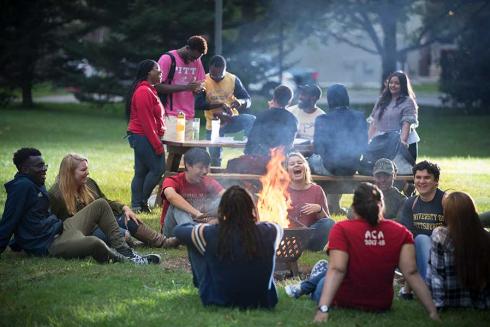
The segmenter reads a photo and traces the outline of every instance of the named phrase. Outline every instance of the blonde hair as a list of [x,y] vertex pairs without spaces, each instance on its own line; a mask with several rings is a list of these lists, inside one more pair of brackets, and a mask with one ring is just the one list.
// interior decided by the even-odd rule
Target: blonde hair
[[296,157],[300,158],[303,163],[305,167],[305,183],[308,184],[312,184],[311,170],[307,161],[305,158],[301,153],[297,152],[292,152],[290,153],[289,153],[285,162],[286,170],[289,162],[289,159],[292,157]]
[[88,163],[88,159],[81,155],[74,153],[70,153],[63,158],[60,164],[59,174],[56,178],[56,183],[58,184],[59,190],[64,201],[68,212],[70,215],[74,215],[77,211],[77,202],[81,202],[82,204],[87,205],[94,201],[95,198],[92,192],[86,184],[79,187],[76,183],[74,176],[74,171],[76,170],[80,163],[84,161]]

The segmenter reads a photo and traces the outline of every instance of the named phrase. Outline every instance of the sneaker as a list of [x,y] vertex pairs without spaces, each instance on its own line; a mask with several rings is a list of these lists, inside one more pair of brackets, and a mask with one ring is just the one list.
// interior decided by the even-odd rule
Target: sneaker
[[136,253],[129,247],[123,247],[116,248],[117,252],[118,252],[127,258],[134,263],[139,265],[148,264],[158,264],[161,262],[161,258],[159,255],[155,254],[151,254],[143,256],[140,255]]
[[413,300],[413,294],[411,292],[407,292],[405,289],[405,287],[402,287],[399,292],[399,298],[403,300]]
[[321,274],[323,274],[324,275],[327,271],[328,267],[328,263],[327,260],[319,260],[313,267],[310,274],[310,278],[314,278]]
[[285,287],[285,291],[288,296],[292,298],[299,298],[302,294],[299,284],[291,284],[293,285],[288,285]]

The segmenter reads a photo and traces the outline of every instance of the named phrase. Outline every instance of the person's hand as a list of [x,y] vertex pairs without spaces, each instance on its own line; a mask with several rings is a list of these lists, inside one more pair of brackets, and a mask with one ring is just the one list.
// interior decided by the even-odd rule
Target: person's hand
[[317,214],[321,212],[322,210],[322,209],[321,205],[312,203],[307,203],[301,207],[300,212],[303,214],[309,215],[310,214]]
[[314,318],[314,323],[319,323],[326,322],[328,319],[328,313],[323,313],[318,310],[317,311]]
[[191,91],[194,93],[198,93],[204,90],[204,86],[202,82],[199,82],[195,81],[193,82],[189,82],[191,83],[187,84],[187,90]]
[[132,220],[138,225],[143,222],[137,217],[137,216],[128,206],[124,206],[123,208],[125,217],[125,224],[126,226],[129,220]]
[[431,312],[429,315],[429,316],[431,320],[440,322],[441,320],[439,316],[437,311],[433,311],[435,312]]
[[199,212],[198,214],[194,216],[193,220],[196,222],[201,223],[206,222],[206,219],[209,215],[207,213],[203,213]]
[[400,140],[400,143],[406,147],[408,148],[409,146],[407,142],[402,140]]
[[241,105],[241,104],[238,100],[234,100],[230,105],[231,108],[238,109]]
[[221,121],[223,123],[227,123],[231,121],[231,116],[226,113],[222,112],[224,113],[220,113],[216,115]]
[[232,114],[232,107],[228,105],[225,102],[224,104],[223,102],[222,107],[223,112],[231,116]]

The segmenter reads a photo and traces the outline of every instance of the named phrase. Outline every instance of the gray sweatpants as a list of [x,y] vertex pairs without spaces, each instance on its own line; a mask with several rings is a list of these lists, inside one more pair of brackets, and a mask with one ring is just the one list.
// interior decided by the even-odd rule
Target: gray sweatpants
[[91,203],[74,215],[63,222],[63,231],[53,242],[48,250],[52,256],[64,258],[79,258],[91,256],[99,262],[106,262],[109,258],[109,249],[103,241],[96,237],[91,235],[95,227],[100,227],[104,233],[108,236],[111,244],[115,248],[122,247],[127,245],[119,233],[119,227],[115,219],[111,208],[105,199],[100,198]]

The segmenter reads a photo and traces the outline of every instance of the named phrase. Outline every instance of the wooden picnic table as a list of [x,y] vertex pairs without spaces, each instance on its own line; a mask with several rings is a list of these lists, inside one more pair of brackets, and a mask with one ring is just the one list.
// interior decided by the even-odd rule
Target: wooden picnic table
[[[181,160],[184,153],[191,148],[196,147],[206,148],[211,147],[236,148],[245,148],[246,142],[244,141],[235,141],[224,138],[216,141],[204,140],[195,140],[180,142],[172,140],[161,140],[167,147],[167,153],[166,170],[172,172],[178,172]],[[312,143],[302,143],[300,144],[294,144],[294,150],[304,153],[312,151]]]

